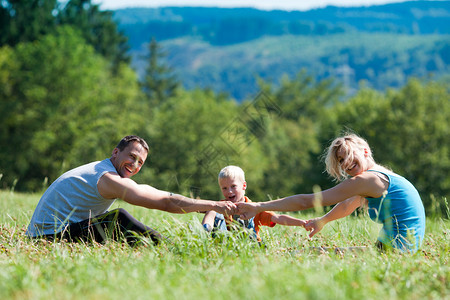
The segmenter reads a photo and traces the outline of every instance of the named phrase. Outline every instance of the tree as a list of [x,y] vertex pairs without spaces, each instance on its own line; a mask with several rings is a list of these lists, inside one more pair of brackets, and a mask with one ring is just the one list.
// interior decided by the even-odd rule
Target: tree
[[268,163],[263,170],[264,174],[264,179],[258,189],[260,200],[267,200],[268,193],[274,199],[292,194],[312,192],[312,186],[309,179],[311,170],[318,168],[316,162],[311,159],[311,153],[320,152],[315,124],[310,119],[302,117],[295,121],[285,119],[281,117],[271,122],[267,128],[267,132],[261,143]]
[[393,130],[389,132],[392,138],[387,151],[391,150],[394,155],[389,158],[384,151],[383,158],[390,161],[392,165],[400,170],[414,183],[423,196],[427,197],[431,194],[449,197],[450,193],[450,148],[450,121],[448,117],[450,113],[450,100],[449,86],[432,82],[422,83],[418,80],[412,79],[398,92],[391,91],[387,96],[391,105],[387,123]]
[[56,24],[56,20],[53,14],[57,7],[57,0],[6,0],[1,2],[0,7],[0,46],[7,45],[14,46],[20,42],[24,42],[36,40],[41,36],[54,31]]
[[188,91],[180,90],[176,97],[169,98],[157,108],[147,126],[148,130],[147,134],[151,150],[148,161],[151,167],[143,168],[141,177],[144,181],[149,182],[156,187],[184,194],[191,193],[193,197],[212,198],[217,199],[220,195],[220,190],[217,185],[217,175],[220,169],[230,164],[238,165],[248,172],[253,185],[257,186],[262,178],[261,166],[263,165],[262,151],[257,142],[253,143],[247,139],[248,131],[240,131],[246,127],[239,120],[239,106],[220,95],[216,95],[212,92],[200,90]]
[[163,62],[162,62],[167,54],[163,52],[161,47],[154,38],[152,38],[148,47],[147,65],[144,79],[142,83],[142,89],[152,107],[158,105],[168,98],[174,96],[177,90],[180,86],[180,84],[176,77],[173,73],[173,69]]
[[6,0],[1,2],[0,7],[0,46],[5,45],[14,46],[20,42],[30,42],[38,39],[47,34],[54,33],[59,26],[66,25],[70,25],[78,29],[82,34],[86,42],[94,47],[95,51],[110,61],[114,70],[119,67],[120,62],[130,63],[130,58],[127,52],[128,50],[127,39],[123,34],[119,32],[111,11],[100,11],[98,4],[92,4],[90,0],[74,0],[68,1],[64,4],[60,4],[55,0]]
[[121,62],[130,63],[130,58],[127,52],[129,49],[126,36],[118,31],[117,23],[113,20],[113,15],[111,11],[99,11],[99,5],[91,3],[91,0],[69,0],[67,4],[60,9],[57,19],[59,24],[64,25],[70,25],[79,29],[88,44],[92,45],[94,49],[112,63],[114,70],[118,67]]
[[94,52],[93,48],[85,43],[79,32],[69,27],[59,27],[54,35],[47,35],[37,42],[17,44],[14,53],[3,48],[1,53],[11,61],[2,63],[3,68],[1,84],[8,88],[0,95],[1,111],[4,117],[0,121],[2,133],[0,138],[1,150],[0,173],[4,174],[3,183],[7,185],[18,179],[18,189],[33,190],[40,188],[46,176],[50,182],[67,169],[92,160],[105,158],[122,136],[138,130],[142,124],[138,114],[146,115],[145,106],[137,100],[141,97],[135,73],[122,64],[119,68],[117,76],[113,76],[106,60]]
[[430,204],[430,194],[448,197],[450,193],[450,179],[448,175],[450,171],[450,124],[448,118],[450,114],[449,90],[447,84],[432,82],[421,82],[416,79],[412,79],[400,90],[390,90],[385,95],[365,88],[349,101],[338,106],[334,110],[338,116],[339,129],[349,128],[367,139],[372,148],[376,161],[391,168],[397,173],[404,176],[415,185],[427,206]]
[[280,86],[274,90],[270,84],[260,81],[261,88],[273,102],[279,106],[281,113],[278,121],[272,123],[268,130],[268,134],[262,141],[266,153],[270,154],[270,168],[265,173],[266,190],[278,196],[287,195],[291,193],[300,193],[311,192],[314,185],[318,185],[324,188],[330,186],[331,182],[323,173],[324,167],[321,163],[321,155],[329,140],[334,134],[335,123],[332,110],[328,109],[339,103],[344,91],[332,80],[317,81],[303,69],[292,79],[283,76]]

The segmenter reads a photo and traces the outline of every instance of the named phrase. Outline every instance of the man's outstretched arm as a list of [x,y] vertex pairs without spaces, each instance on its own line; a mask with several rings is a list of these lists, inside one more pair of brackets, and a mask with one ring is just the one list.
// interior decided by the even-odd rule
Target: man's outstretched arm
[[230,215],[236,213],[236,206],[232,202],[226,201],[214,201],[188,198],[184,196],[160,190],[144,184],[138,184],[131,179],[121,177],[115,173],[107,173],[101,177],[97,185],[100,193],[103,197],[108,199],[119,198],[131,204],[140,206],[152,209],[156,209],[173,213],[184,213],[213,210],[223,214]]

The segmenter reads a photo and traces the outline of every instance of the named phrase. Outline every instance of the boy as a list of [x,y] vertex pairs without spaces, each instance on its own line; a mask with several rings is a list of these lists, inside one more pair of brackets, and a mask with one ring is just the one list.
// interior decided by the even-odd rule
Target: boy
[[[286,215],[278,215],[272,212],[265,212],[258,213],[255,217],[245,221],[240,219],[238,215],[232,216],[225,216],[212,210],[207,212],[206,212],[202,222],[203,227],[209,232],[214,228],[215,229],[227,231],[228,230],[232,230],[238,223],[248,229],[252,229],[258,242],[262,242],[259,234],[260,226],[266,226],[273,227],[277,224],[292,226],[305,226],[305,221]],[[245,191],[247,187],[244,171],[240,167],[234,166],[227,166],[221,170],[218,176],[218,180],[222,193],[225,198],[220,201],[231,201],[232,203],[247,202],[251,202],[245,195]]]

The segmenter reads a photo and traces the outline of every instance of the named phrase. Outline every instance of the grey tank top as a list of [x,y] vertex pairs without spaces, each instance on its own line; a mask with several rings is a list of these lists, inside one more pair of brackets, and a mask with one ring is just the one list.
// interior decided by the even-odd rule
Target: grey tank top
[[50,186],[42,196],[34,212],[27,230],[27,235],[31,237],[54,234],[63,230],[66,225],[84,220],[106,212],[116,199],[106,199],[101,196],[98,190],[97,185],[98,181],[105,173],[112,172],[117,172],[109,158],[104,160],[90,163],[71,170],[63,174],[54,182]]

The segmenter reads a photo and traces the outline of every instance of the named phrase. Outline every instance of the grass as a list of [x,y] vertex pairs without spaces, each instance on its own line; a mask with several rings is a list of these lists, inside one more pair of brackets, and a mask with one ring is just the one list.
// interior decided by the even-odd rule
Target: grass
[[[263,248],[233,234],[214,239],[208,236],[199,225],[202,215],[198,214],[175,215],[163,212],[134,207],[119,201],[116,206],[124,207],[139,219],[163,233],[171,240],[156,247],[149,243],[133,248],[112,241],[102,245],[38,242],[27,239],[24,234],[26,227],[39,198],[39,194],[23,194],[0,190],[0,299],[159,299],[223,299],[227,298],[260,299],[422,299],[450,299],[449,274],[450,231],[448,219],[428,218],[425,242],[421,250],[417,254],[379,253],[372,247],[380,227],[365,217],[351,217],[329,224],[312,240],[308,240],[304,229],[281,226],[263,229],[261,233],[267,247]],[[310,248],[319,246],[368,246],[367,250],[362,252],[320,253]],[[313,217],[312,213],[294,214],[300,218]]]

